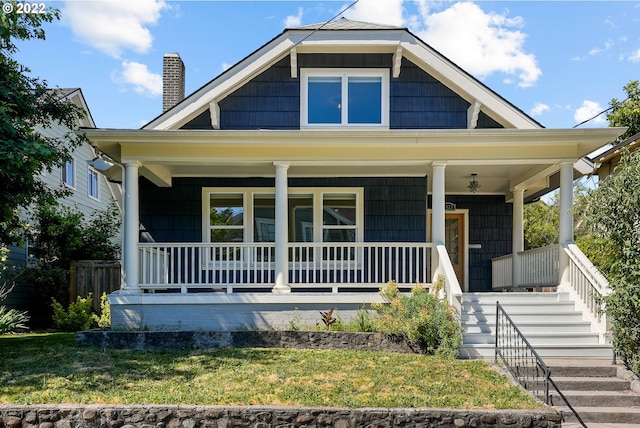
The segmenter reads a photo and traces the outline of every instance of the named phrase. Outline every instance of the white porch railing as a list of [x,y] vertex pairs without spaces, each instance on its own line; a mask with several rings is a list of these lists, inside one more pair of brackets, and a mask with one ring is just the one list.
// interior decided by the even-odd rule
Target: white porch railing
[[575,244],[569,244],[562,249],[569,255],[569,292],[572,299],[576,301],[576,308],[582,311],[592,323],[594,330],[600,333],[600,342],[605,344],[608,340],[606,334],[608,330],[606,315],[602,312],[603,298],[611,292],[608,281]]
[[[271,288],[275,283],[275,243],[234,243],[230,244],[198,243],[139,243],[139,257],[140,270],[139,287],[144,290],[160,290],[184,293],[202,291],[224,291],[231,294],[235,289],[250,288]],[[289,264],[288,281],[290,286],[303,289],[330,288],[332,292],[338,292],[340,288],[376,288],[393,279],[401,286],[409,287],[421,283],[431,283],[431,243],[289,243]]]
[[[529,250],[517,253],[520,258],[522,269],[519,282],[515,288],[522,287],[532,287],[555,286],[559,284],[559,245],[553,245]],[[492,288],[496,289],[513,288],[512,265],[512,255],[508,254],[497,258],[492,259]]]

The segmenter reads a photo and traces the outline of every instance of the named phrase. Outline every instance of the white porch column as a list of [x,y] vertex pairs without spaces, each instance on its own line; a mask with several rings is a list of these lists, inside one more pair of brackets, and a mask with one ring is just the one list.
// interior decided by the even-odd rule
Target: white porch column
[[123,238],[124,244],[122,249],[123,289],[130,291],[138,291],[139,271],[138,243],[139,241],[139,201],[138,178],[139,163],[124,163],[125,174],[124,181],[124,234]]
[[287,172],[290,164],[283,162],[274,162],[275,170],[275,239],[275,285],[271,291],[275,293],[290,293],[291,290],[288,284],[288,216],[288,177]]
[[[443,245],[445,238],[445,172],[446,162],[433,162],[432,167],[432,208],[431,231],[431,242],[437,245]],[[434,279],[437,277],[439,269],[439,260],[437,251],[434,249],[432,252],[432,275]]]
[[513,215],[512,238],[512,286],[515,287],[519,286],[522,278],[521,271],[522,271],[520,257],[518,253],[524,251],[524,193],[525,189],[516,187],[513,191]]
[[560,185],[559,230],[559,242],[560,246],[559,271],[560,286],[568,285],[569,281],[569,257],[562,248],[573,241],[573,161],[563,161],[560,167]]

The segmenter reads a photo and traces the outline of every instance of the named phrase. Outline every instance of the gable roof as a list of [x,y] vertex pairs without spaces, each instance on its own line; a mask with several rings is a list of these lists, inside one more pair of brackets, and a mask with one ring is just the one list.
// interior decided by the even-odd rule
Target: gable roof
[[306,25],[302,26],[294,27],[290,29],[305,30],[378,30],[401,29],[406,30],[406,28],[394,26],[371,23],[352,20],[342,17],[341,19],[332,21]]
[[94,128],[96,126],[90,111],[83,94],[81,88],[58,88],[49,90],[58,97],[60,101],[70,101],[85,111],[85,116],[79,119],[78,127]]
[[218,102],[281,59],[291,56],[292,74],[297,73],[296,56],[300,53],[341,53],[360,52],[393,54],[393,63],[388,65],[399,74],[401,59],[405,57],[470,103],[477,106],[486,114],[506,128],[533,129],[544,128],[541,124],[516,107],[417,37],[405,28],[373,24],[345,19],[341,20],[286,29],[280,34],[187,97],[175,106],[146,124],[141,129],[167,130],[178,129],[209,108],[216,115]]

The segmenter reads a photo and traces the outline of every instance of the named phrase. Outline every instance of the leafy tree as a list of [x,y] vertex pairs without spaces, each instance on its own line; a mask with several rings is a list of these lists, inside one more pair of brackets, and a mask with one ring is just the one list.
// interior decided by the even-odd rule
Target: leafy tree
[[548,204],[541,200],[539,200],[533,203],[525,205],[524,210],[524,226],[525,250],[543,247],[558,243],[559,223],[559,209],[557,203],[552,201]]
[[36,200],[52,201],[62,193],[62,189],[51,189],[40,180],[40,173],[63,165],[70,157],[71,150],[81,142],[82,137],[72,134],[62,137],[50,137],[42,135],[37,129],[45,129],[57,123],[72,129],[83,114],[82,110],[73,104],[62,101],[57,93],[47,87],[47,82],[29,75],[30,70],[13,59],[18,50],[16,42],[34,39],[45,40],[45,34],[42,25],[60,19],[59,11],[49,8],[44,14],[34,14],[0,13],[0,180],[2,187],[0,194],[0,243],[6,244],[18,240],[20,226],[19,207],[26,207]]
[[612,336],[614,347],[624,360],[636,373],[640,373],[640,197],[640,151],[630,152],[626,149],[622,155],[620,163],[612,174],[602,181],[597,189],[590,194],[590,202],[586,214],[587,224],[594,235],[609,242],[608,250],[612,252],[614,262],[608,271],[608,277],[612,291],[611,295],[605,297],[606,314],[612,319]]
[[638,80],[630,82],[623,88],[627,95],[626,100],[620,101],[614,98],[610,102],[611,110],[608,112],[606,117],[609,122],[609,126],[627,126],[628,130],[618,138],[619,142],[624,140],[640,132],[640,89]]

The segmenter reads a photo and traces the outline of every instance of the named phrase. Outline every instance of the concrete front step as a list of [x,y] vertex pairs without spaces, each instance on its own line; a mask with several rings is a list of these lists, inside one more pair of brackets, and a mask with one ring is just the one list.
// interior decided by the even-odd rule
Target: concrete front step
[[[555,358],[568,359],[595,359],[607,361],[612,361],[613,353],[611,345],[538,345],[535,349],[538,354],[544,359],[551,359]],[[479,358],[484,359],[490,359],[494,358],[495,352],[495,346],[491,344],[463,344],[460,348],[460,358],[471,359]]]
[[630,383],[628,380],[620,379],[616,377],[608,377],[604,378],[596,377],[557,377],[552,374],[552,378],[556,384],[560,391],[570,390],[571,391],[630,391]]
[[[588,428],[638,428],[638,424],[630,424],[608,423],[589,423]],[[577,422],[562,422],[562,428],[584,428],[581,424]]]
[[521,292],[501,292],[497,293],[493,292],[480,292],[476,293],[465,293],[463,296],[462,303],[470,303],[491,304],[495,305],[495,301],[500,301],[502,305],[508,304],[510,302],[540,302],[569,301],[569,293],[559,293],[555,292],[543,293]]
[[[526,335],[528,333],[556,331],[569,332],[591,332],[591,326],[589,322],[585,321],[573,321],[555,321],[551,322],[547,321],[534,322],[530,321],[526,322],[521,322],[517,324],[519,329]],[[464,323],[464,334],[473,333],[495,333],[495,320],[482,323]]]
[[566,362],[567,365],[559,365],[559,360],[549,360],[545,362],[551,371],[551,375],[555,378],[564,377],[616,377],[618,372],[618,367],[610,361],[603,361],[599,360],[595,361],[576,361],[574,360]]
[[[575,303],[571,302],[559,302],[555,301],[545,302],[528,302],[524,301],[505,304],[501,304],[505,310],[510,316],[513,314],[542,314],[571,313],[576,312],[575,307]],[[478,313],[482,313],[486,315],[490,314],[495,318],[496,310],[495,303],[479,304],[462,302],[462,312],[470,315]]]
[[[632,424],[637,427],[640,425],[640,408],[603,407],[580,407],[572,406],[589,428],[593,428],[592,423],[606,423],[618,427],[622,424]],[[556,406],[555,409],[562,413],[565,421],[572,422],[576,421],[575,417],[568,407]],[[563,427],[566,427],[563,422]]]
[[[523,333],[531,345],[536,349],[538,345],[595,345],[599,344],[599,336],[597,333],[573,332],[556,331],[548,332],[523,332]],[[466,333],[464,336],[463,344],[495,344],[495,335],[490,333]]]
[[[631,377],[627,376],[622,367],[614,365],[610,361],[588,360],[569,360],[547,359],[546,363],[551,371],[551,377],[574,409],[589,428],[624,428],[640,426],[640,396],[632,386]],[[569,427],[574,428],[581,427],[558,393],[552,388],[550,392],[550,404],[564,415],[563,428]]]
[[[600,406],[611,407],[636,407],[640,408],[640,395],[636,394],[629,390],[621,391],[574,391],[561,389],[562,392],[572,406],[587,407],[596,407]],[[550,392],[550,405],[563,406],[565,404],[560,395],[554,390]]]
[[[508,314],[513,321],[518,325],[526,323],[550,322],[551,316],[554,322],[560,323],[575,322],[582,322],[582,314],[578,312],[572,312],[548,314],[543,312],[523,314],[513,313],[508,312]],[[489,322],[495,323],[496,313],[495,315],[495,307],[492,313],[484,313],[480,312],[470,313],[462,313],[461,322],[463,325],[488,323]]]
[[496,301],[500,301],[506,312],[533,346],[538,354],[544,358],[583,358],[608,359],[612,358],[612,346],[600,344],[601,339],[597,333],[592,333],[590,323],[584,320],[581,312],[576,311],[574,302],[570,301],[568,293],[535,293],[520,292],[516,293],[467,293],[463,295],[462,304],[461,321],[463,332],[463,343],[460,349],[462,358],[490,358],[494,356],[496,309]]

